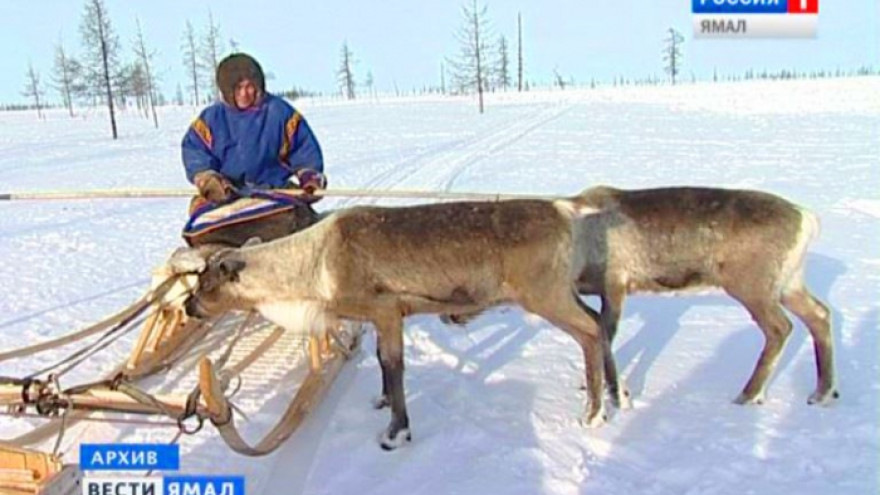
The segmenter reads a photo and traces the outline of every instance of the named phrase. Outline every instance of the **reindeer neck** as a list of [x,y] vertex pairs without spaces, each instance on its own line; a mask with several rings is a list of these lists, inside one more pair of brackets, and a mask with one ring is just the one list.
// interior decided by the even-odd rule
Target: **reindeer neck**
[[266,243],[241,249],[241,255],[251,269],[243,271],[241,282],[260,295],[263,300],[276,300],[279,294],[298,299],[314,299],[315,283],[320,269],[322,252],[321,235],[317,235],[321,225],[316,225],[306,230]]

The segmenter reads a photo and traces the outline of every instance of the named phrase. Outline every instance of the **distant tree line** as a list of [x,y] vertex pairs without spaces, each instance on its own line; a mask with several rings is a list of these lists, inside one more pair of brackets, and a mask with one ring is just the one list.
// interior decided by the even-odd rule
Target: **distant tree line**
[[[81,51],[75,56],[59,41],[56,45],[50,81],[46,82],[30,62],[27,67],[22,95],[28,99],[28,104],[0,105],[0,110],[36,110],[38,118],[43,118],[43,109],[47,108],[47,85],[60,96],[61,103],[71,117],[76,116],[75,105],[107,106],[114,140],[117,135],[116,110],[133,108],[159,127],[156,107],[170,103],[178,105],[203,105],[215,100],[219,94],[214,75],[218,61],[228,54],[239,51],[239,44],[234,38],[224,42],[220,28],[209,9],[206,27],[200,31],[187,19],[181,37],[181,63],[185,70],[183,82],[177,84],[173,98],[168,100],[156,88],[161,77],[156,73],[156,51],[150,49],[138,19],[130,51],[123,49],[114,30],[104,0],[84,0],[85,7],[80,24]],[[439,67],[439,85],[430,84],[411,90],[410,94],[476,94],[480,113],[484,112],[484,93],[510,90],[527,91],[539,84],[526,79],[523,53],[522,16],[517,14],[515,54],[505,36],[493,34],[487,7],[476,0],[468,0],[461,8],[462,22],[455,34],[458,50],[455,56],[443,57]],[[612,86],[679,84],[685,73],[684,35],[670,27],[662,42],[661,59],[666,78],[653,75],[641,78],[612,77]],[[865,66],[854,70],[832,70],[800,71],[785,69],[774,71],[749,69],[742,75],[720,75],[714,68],[711,81],[730,81],[760,79],[775,80],[876,75],[877,69]],[[360,93],[375,97],[373,72],[368,70],[360,83],[355,70],[358,63],[348,42],[343,41],[336,75],[338,97],[354,100]],[[554,66],[549,85],[560,90],[576,87],[595,88],[605,83],[593,79],[581,83]],[[291,99],[322,94],[295,87],[278,93]],[[395,96],[404,94],[392,80]],[[694,73],[690,72],[690,82],[698,80]]]
[[290,89],[278,92],[279,95],[283,97],[291,100],[295,100],[299,98],[322,96],[322,94],[317,92],[307,90],[302,88],[297,88],[295,87]]

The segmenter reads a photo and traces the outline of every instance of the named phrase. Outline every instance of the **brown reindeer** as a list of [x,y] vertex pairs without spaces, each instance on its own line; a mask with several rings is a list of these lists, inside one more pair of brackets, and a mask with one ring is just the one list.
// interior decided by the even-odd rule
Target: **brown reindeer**
[[[602,394],[604,354],[610,354],[598,322],[598,315],[581,304],[572,282],[584,267],[574,265],[573,220],[585,213],[577,200],[519,200],[513,201],[448,203],[395,208],[359,207],[339,211],[305,230],[265,244],[223,250],[196,263],[195,270],[200,272],[197,288],[184,305],[191,316],[208,317],[230,310],[255,310],[287,329],[308,329],[313,325],[328,325],[338,318],[371,321],[377,330],[377,351],[382,371],[382,393],[377,405],[390,405],[392,419],[381,440],[382,448],[391,449],[411,438],[403,388],[403,317],[419,313],[473,313],[501,303],[512,302],[542,317],[572,336],[580,345],[584,356],[589,405],[583,422],[592,427],[606,420]],[[613,362],[604,364],[610,371],[610,380],[617,380]]]
[[[706,287],[720,288],[744,306],[765,335],[765,344],[752,375],[735,403],[761,403],[764,399],[767,381],[792,330],[792,324],[783,311],[783,306],[804,322],[813,339],[819,384],[807,402],[825,404],[838,396],[835,386],[832,339],[828,308],[808,291],[802,278],[808,245],[818,234],[818,221],[813,214],[777,196],[757,191],[698,188],[669,188],[627,191],[606,187],[595,187],[584,191],[578,198],[584,206],[600,209],[601,213],[576,219],[576,244],[580,257],[575,263],[583,268],[576,280],[579,293],[600,295],[601,300],[601,322],[609,341],[613,341],[626,294],[637,292],[667,292]],[[610,350],[605,359],[606,366],[614,366]],[[615,392],[616,382],[608,385]]]

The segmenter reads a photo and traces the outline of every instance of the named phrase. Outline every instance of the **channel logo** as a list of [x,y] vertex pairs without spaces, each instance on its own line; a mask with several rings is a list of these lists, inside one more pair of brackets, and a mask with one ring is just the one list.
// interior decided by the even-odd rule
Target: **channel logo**
[[691,0],[692,16],[695,38],[813,38],[817,35],[819,0]]
[[[81,495],[245,495],[245,480],[243,476],[214,475],[179,475],[167,474],[168,471],[176,471],[180,469],[180,446],[176,444],[81,444],[80,449],[80,469],[86,474],[81,481]],[[167,473],[160,476],[128,476],[125,471],[159,470]],[[111,474],[119,471],[123,474]]]

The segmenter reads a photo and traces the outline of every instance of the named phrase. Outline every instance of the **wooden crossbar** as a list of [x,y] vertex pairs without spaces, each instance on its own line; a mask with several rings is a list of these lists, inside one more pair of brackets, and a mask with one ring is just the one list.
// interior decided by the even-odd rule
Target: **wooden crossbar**
[[[319,190],[314,192],[313,196],[328,197],[394,198],[419,199],[459,200],[465,201],[470,200],[493,201],[515,199],[559,199],[563,196],[542,194],[490,193],[413,190],[391,190],[353,189],[339,189]],[[107,189],[109,190],[67,191],[44,191],[0,193],[0,201],[21,200],[69,200],[92,199],[123,199],[192,197],[196,193],[194,189]],[[292,190],[288,192],[295,194]]]

